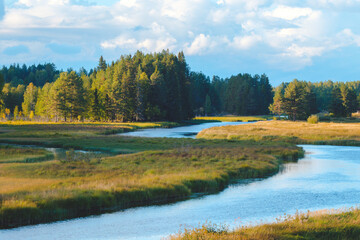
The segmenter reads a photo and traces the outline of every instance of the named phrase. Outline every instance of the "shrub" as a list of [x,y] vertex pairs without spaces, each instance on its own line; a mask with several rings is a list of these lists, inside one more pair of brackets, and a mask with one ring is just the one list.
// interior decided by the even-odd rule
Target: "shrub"
[[319,117],[316,115],[311,115],[307,120],[307,122],[313,124],[317,124],[319,121]]

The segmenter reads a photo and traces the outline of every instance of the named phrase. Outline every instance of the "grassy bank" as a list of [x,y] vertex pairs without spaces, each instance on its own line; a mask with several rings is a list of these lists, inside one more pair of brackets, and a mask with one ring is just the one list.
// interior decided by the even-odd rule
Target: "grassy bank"
[[28,148],[16,147],[4,145],[0,145],[0,164],[7,163],[19,163],[24,162],[22,163],[35,162],[44,161],[53,159],[54,157],[52,153],[43,149],[36,149]]
[[[221,190],[230,183],[232,179],[242,178],[263,177],[276,173],[283,161],[295,161],[302,153],[301,149],[293,146],[285,145],[280,146],[269,143],[264,145],[258,144],[251,141],[235,142],[225,140],[159,139],[148,139],[113,136],[92,136],[86,137],[82,143],[76,143],[77,137],[50,138],[46,139],[50,145],[53,141],[60,141],[69,146],[73,144],[79,147],[89,144],[97,148],[110,143],[110,149],[124,149],[138,153],[95,159],[88,161],[51,161],[35,163],[8,163],[0,165],[0,193],[1,197],[0,214],[0,228],[7,228],[101,213],[131,207],[157,203],[164,203],[187,198],[197,192],[215,192]],[[32,141],[43,141],[45,138],[37,138]],[[22,137],[22,142],[27,139]]]
[[253,227],[243,227],[233,231],[228,231],[226,227],[213,225],[205,225],[199,229],[186,230],[182,233],[168,238],[172,240],[209,239],[236,240],[234,239],[245,240],[249,239],[254,240],[272,240],[276,239],[280,240],[295,239],[302,239],[306,240],[321,239],[325,240],[332,239],[359,239],[360,233],[360,211],[356,210],[345,212],[333,212],[325,210],[327,211],[321,211],[303,214],[297,214],[272,224],[266,224]]
[[325,123],[311,124],[306,122],[276,121],[268,121],[264,122],[259,122],[249,125],[228,126],[206,129],[200,132],[197,137],[205,139],[217,139],[240,140],[269,141],[285,142],[297,144],[318,144],[341,145],[349,145],[360,146],[360,123]]
[[248,122],[261,121],[265,121],[269,119],[272,119],[272,117],[268,116],[234,116],[230,115],[228,116],[214,116],[200,117],[196,117],[195,120],[217,121],[226,122]]

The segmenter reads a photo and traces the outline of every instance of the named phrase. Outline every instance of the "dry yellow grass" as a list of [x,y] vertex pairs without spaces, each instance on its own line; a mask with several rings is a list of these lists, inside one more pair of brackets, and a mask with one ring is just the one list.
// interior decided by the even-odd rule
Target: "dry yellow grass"
[[360,141],[360,123],[326,123],[310,124],[306,122],[276,121],[268,121],[264,122],[258,122],[253,124],[247,125],[230,126],[216,127],[204,130],[199,133],[197,137],[199,138],[214,139],[230,139],[247,140],[251,139],[256,140],[280,140],[289,141],[297,143],[303,142],[304,143],[308,142],[325,141],[349,140],[354,141]]

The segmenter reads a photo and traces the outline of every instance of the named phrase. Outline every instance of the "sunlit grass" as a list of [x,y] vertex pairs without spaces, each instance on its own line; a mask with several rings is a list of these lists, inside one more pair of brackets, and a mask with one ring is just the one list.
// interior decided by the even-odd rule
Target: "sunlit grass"
[[360,233],[360,211],[357,209],[349,209],[345,210],[325,210],[313,212],[302,213],[298,213],[292,216],[281,216],[276,223],[266,224],[255,226],[247,226],[239,228],[234,231],[230,231],[225,225],[205,224],[199,228],[184,230],[182,233],[169,237],[169,240],[211,239],[216,240],[239,240],[259,240],[290,239],[304,239],[308,240],[317,239],[321,239],[325,240],[332,239],[359,239]]
[[283,121],[267,121],[265,122],[259,122],[249,125],[228,126],[218,127],[202,130],[197,136],[197,138],[214,139],[252,140],[259,141],[284,141],[294,143],[304,143],[327,144],[350,145],[360,145],[360,123],[324,123],[312,124],[300,121],[299,122]]
[[234,116],[230,115],[228,116],[218,116],[200,117],[196,117],[195,120],[206,120],[213,121],[230,122],[248,122],[259,121],[263,121],[267,120],[271,118],[270,116]]

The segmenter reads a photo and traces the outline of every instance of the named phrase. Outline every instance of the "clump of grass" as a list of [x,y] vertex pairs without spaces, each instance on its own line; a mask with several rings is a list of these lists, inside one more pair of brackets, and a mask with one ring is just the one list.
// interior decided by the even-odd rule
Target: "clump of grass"
[[319,117],[316,115],[310,115],[312,116],[308,117],[307,122],[311,124],[315,124],[319,123]]

